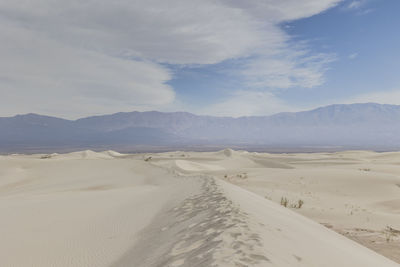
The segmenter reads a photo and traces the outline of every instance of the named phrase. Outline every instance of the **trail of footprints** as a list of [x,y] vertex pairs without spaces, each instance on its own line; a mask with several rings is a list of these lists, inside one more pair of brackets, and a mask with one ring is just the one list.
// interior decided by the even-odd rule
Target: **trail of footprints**
[[[262,254],[262,241],[258,234],[252,233],[248,223],[248,215],[240,210],[228,199],[222,193],[213,178],[203,177],[204,181],[202,193],[187,199],[179,206],[170,211],[176,217],[176,221],[168,228],[173,228],[179,224],[181,230],[176,233],[176,237],[177,243],[173,244],[172,248],[168,256],[159,266],[252,266],[259,264],[265,265],[269,263],[269,259]],[[183,224],[185,227],[181,228]]]

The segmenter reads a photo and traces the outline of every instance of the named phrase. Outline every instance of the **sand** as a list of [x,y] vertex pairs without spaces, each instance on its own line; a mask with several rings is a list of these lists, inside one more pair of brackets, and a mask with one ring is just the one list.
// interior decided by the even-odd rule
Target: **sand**
[[[357,151],[327,154],[263,154],[228,150],[217,152],[180,152],[127,155],[111,151],[99,152],[87,151],[64,154],[38,155],[13,155],[0,157],[0,266],[302,266],[397,266],[400,233],[395,232],[400,228],[400,153],[380,153]],[[288,208],[280,205],[281,197],[288,198]],[[293,207],[300,199],[305,202],[300,209]]]

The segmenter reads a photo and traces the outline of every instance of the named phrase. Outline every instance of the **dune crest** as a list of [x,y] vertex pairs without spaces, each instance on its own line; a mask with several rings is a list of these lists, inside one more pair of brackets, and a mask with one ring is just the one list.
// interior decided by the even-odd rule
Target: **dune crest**
[[178,169],[184,172],[197,172],[216,171],[220,171],[226,169],[221,166],[214,164],[198,163],[193,161],[185,160],[176,160],[175,163]]
[[[281,155],[273,154],[258,154],[230,151],[228,158],[224,152],[199,153],[193,152],[165,153],[146,155],[124,155],[108,151],[102,152],[83,151],[66,154],[55,155],[53,160],[38,159],[39,155],[0,157],[0,212],[5,215],[0,222],[0,266],[114,266],[136,266],[140,267],[173,266],[301,266],[354,267],[399,266],[398,264],[300,214],[298,210],[274,203],[274,197],[286,194],[290,201],[296,196],[285,190],[292,189],[306,201],[301,211],[307,214],[317,207],[312,200],[324,201],[324,195],[315,195],[329,187],[318,184],[330,180],[326,177],[312,180],[312,174],[321,175],[316,170],[328,170],[341,183],[348,183],[349,190],[354,190],[352,179],[367,178],[374,181],[365,159],[377,160],[377,155],[365,154],[363,159],[350,158],[338,155],[318,154]],[[396,186],[396,177],[389,173],[386,177],[379,175],[384,187],[399,193],[400,186]],[[389,209],[398,202],[381,202],[377,206]],[[335,171],[339,159],[343,160],[345,170]],[[340,180],[340,172],[354,175]],[[272,201],[263,196],[265,190],[270,193]],[[387,230],[396,233],[397,224]],[[303,178],[294,179],[292,174],[303,175]],[[374,184],[374,190],[380,190],[380,184]],[[347,215],[353,224],[356,217]],[[379,171],[379,165],[373,165],[374,171]],[[305,193],[308,188],[313,191],[311,195]],[[317,210],[319,214],[327,215],[331,214]],[[386,209],[386,219],[390,218]]]

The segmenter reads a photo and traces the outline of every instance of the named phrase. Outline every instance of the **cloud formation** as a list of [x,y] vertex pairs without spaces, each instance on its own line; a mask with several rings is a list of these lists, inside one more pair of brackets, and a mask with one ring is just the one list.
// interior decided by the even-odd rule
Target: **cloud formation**
[[308,17],[321,12],[337,4],[341,0],[256,0],[250,1],[228,0],[173,0],[169,1],[155,0],[144,1],[134,0],[122,0],[108,1],[102,0],[84,1],[72,0],[68,1],[54,0],[28,1],[20,0],[5,0],[0,2],[0,33],[2,37],[0,44],[0,91],[2,95],[0,102],[0,114],[5,115],[27,112],[37,112],[68,117],[77,117],[91,114],[131,110],[162,109],[174,104],[175,94],[172,88],[166,84],[173,76],[163,63],[185,65],[214,64],[233,59],[243,59],[244,65],[240,67],[240,74],[248,87],[265,88],[313,87],[322,84],[324,69],[330,58],[323,55],[315,55],[291,46],[290,37],[278,25],[283,22]]
[[236,91],[224,100],[219,103],[210,106],[205,109],[199,111],[198,113],[202,114],[218,116],[229,116],[236,117],[247,116],[268,115],[283,111],[294,111],[293,107],[290,107],[288,104],[281,100],[272,93],[271,92],[249,91]]
[[357,53],[353,53],[348,56],[349,59],[353,59],[357,58],[359,54],[356,52]]
[[365,5],[366,4],[366,0],[357,0],[350,2],[347,6],[348,9],[358,9]]
[[244,76],[247,86],[253,88],[257,88],[261,89],[266,88],[278,89],[296,87],[311,88],[324,84],[324,74],[328,64],[336,58],[332,55],[324,54],[308,55],[304,55],[301,50],[296,52],[288,50],[273,56],[260,56],[244,64],[244,70],[240,73]]

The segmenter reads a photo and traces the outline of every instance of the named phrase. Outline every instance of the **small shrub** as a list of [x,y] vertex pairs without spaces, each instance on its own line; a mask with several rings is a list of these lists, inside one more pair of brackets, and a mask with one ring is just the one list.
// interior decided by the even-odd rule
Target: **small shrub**
[[396,236],[391,232],[386,231],[385,234],[385,238],[387,243],[391,242],[393,237]]
[[389,232],[395,235],[396,237],[399,233],[400,235],[400,230],[398,230],[389,226],[387,226],[385,230],[388,232]]
[[297,208],[299,209],[303,206],[304,202],[304,201],[300,199],[299,201],[298,199],[298,207]]
[[285,197],[281,197],[281,199],[280,204],[285,207],[286,207],[290,206],[288,207],[295,209],[299,209],[304,205],[304,201],[300,199],[297,203],[289,203],[288,199]]
[[285,207],[287,207],[288,203],[288,201],[286,197],[281,197],[281,199],[280,204]]

